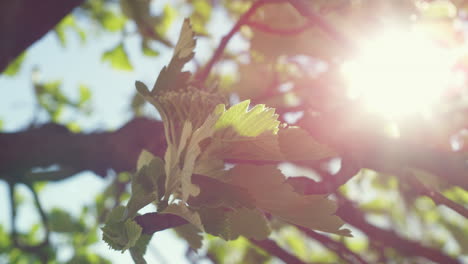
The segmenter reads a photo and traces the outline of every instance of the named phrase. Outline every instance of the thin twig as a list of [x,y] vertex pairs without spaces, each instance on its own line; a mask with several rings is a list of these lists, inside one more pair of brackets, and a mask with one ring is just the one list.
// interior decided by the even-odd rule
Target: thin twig
[[46,246],[49,242],[50,231],[49,228],[48,218],[43,208],[38,195],[32,184],[26,184],[26,185],[30,190],[33,196],[34,201],[36,208],[38,211],[41,218],[42,224],[45,230],[45,236],[43,241],[38,245],[42,244],[42,246]]
[[250,242],[255,245],[264,250],[268,253],[273,256],[275,256],[282,260],[286,263],[291,264],[305,264],[305,262],[304,262],[295,256],[289,253],[282,248],[277,245],[274,241],[268,239],[259,241],[259,240],[250,239]]
[[352,264],[367,264],[367,262],[359,255],[349,249],[343,244],[332,239],[326,236],[306,228],[296,226],[300,229],[300,230],[304,232],[307,236],[319,242],[332,251],[338,255],[344,260]]
[[335,40],[343,45],[347,48],[352,48],[353,46],[351,41],[345,36],[338,31],[331,25],[319,16],[314,13],[309,7],[307,3],[303,0],[287,0],[299,13],[305,17],[311,22],[320,28],[331,37]]
[[463,206],[447,198],[439,192],[431,189],[425,186],[424,184],[417,180],[418,179],[413,178],[409,183],[414,187],[419,190],[419,192],[423,195],[427,196],[432,199],[435,204],[439,205],[443,205],[453,210],[468,219],[468,210]]
[[369,240],[374,241],[379,241],[387,247],[389,248],[393,248],[404,255],[411,256],[420,256],[437,263],[452,264],[460,264],[459,260],[447,255],[443,252],[436,249],[424,246],[420,243],[402,238],[397,234],[390,230],[385,230],[368,223],[361,211],[353,206],[351,202],[341,195],[337,194],[339,199],[342,204],[336,214],[342,218],[347,223],[359,229],[368,236]]
[[300,26],[299,27],[291,28],[283,29],[285,28],[274,28],[266,24],[261,23],[254,21],[249,21],[245,23],[247,25],[255,29],[266,33],[282,35],[286,36],[289,35],[294,35],[299,34],[303,32],[308,29],[315,24],[313,21],[309,20],[307,22]]
[[222,55],[227,45],[233,36],[239,31],[242,26],[246,24],[249,18],[255,13],[257,9],[264,5],[264,4],[278,2],[282,0],[259,0],[254,2],[250,8],[241,16],[237,22],[229,32],[226,36],[223,37],[219,45],[215,51],[213,55],[205,67],[197,75],[195,79],[202,83],[206,80],[210,72],[214,65],[219,59]]

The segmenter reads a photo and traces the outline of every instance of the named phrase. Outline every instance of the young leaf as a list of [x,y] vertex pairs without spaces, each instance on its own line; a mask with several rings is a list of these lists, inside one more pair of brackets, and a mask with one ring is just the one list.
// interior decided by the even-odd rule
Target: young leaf
[[201,221],[199,213],[190,209],[188,206],[183,203],[172,203],[163,211],[159,213],[168,214],[172,214],[177,215],[183,218],[196,227],[201,231],[205,231],[205,230]]
[[112,210],[103,228],[101,228],[103,232],[103,240],[112,248],[116,250],[120,250],[123,252],[128,249],[134,246],[141,235],[142,229],[135,221],[129,219],[124,221],[126,208],[122,206],[118,206]]
[[248,137],[255,137],[265,132],[269,132],[273,134],[277,133],[280,122],[277,120],[278,116],[274,109],[266,108],[264,105],[260,104],[248,110],[250,101],[246,100],[231,107],[221,115],[215,126],[216,132],[216,136],[218,137],[232,140],[241,136]]
[[161,199],[164,194],[164,189],[163,189],[165,177],[164,162],[159,158],[144,150],[140,155],[137,166],[139,169],[132,177],[132,182],[131,186],[132,192],[130,199],[127,205],[127,217],[133,218],[140,209],[152,202]]
[[266,239],[270,233],[270,229],[264,215],[256,209],[241,208],[229,211],[222,208],[202,208],[199,212],[204,226],[207,232],[213,235],[218,236],[226,240],[232,240],[236,239],[240,236],[261,240]]
[[245,189],[205,176],[193,174],[192,179],[193,182],[201,188],[201,192],[198,196],[190,198],[188,202],[192,207],[208,207],[212,208],[221,207],[232,208],[243,207],[254,208],[254,201],[251,195]]
[[267,221],[265,217],[262,213],[255,209],[241,208],[228,213],[228,218],[231,225],[231,240],[237,239],[241,235],[250,238],[258,240],[262,240],[266,239],[269,235],[271,231],[268,225]]
[[337,208],[335,203],[320,195],[301,195],[295,192],[291,186],[285,182],[285,176],[274,166],[269,165],[265,166],[243,165],[238,165],[227,173],[227,182],[247,189],[254,198],[258,208],[290,223],[299,225],[308,228],[343,235],[350,235],[349,230],[339,228],[345,223],[337,216],[334,214]]
[[196,43],[194,37],[194,33],[191,27],[189,20],[185,19],[182,26],[178,41],[175,47],[173,56],[168,66],[163,68],[159,75],[152,91],[153,94],[157,94],[167,90],[175,91],[186,87],[186,84],[190,76],[190,72],[182,72],[182,69],[185,64],[193,58],[194,54],[194,50]]
[[191,224],[187,224],[174,228],[175,231],[178,235],[186,240],[192,249],[197,250],[202,247],[202,243],[203,237],[198,228]]

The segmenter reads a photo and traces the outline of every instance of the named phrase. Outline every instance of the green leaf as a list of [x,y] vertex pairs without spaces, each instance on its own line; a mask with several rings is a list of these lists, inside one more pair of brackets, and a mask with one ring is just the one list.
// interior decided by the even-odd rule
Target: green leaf
[[241,187],[247,189],[254,198],[258,208],[290,223],[299,225],[308,228],[343,235],[350,235],[349,230],[339,228],[345,223],[335,214],[337,207],[334,201],[328,200],[323,196],[319,195],[301,195],[295,192],[291,186],[285,182],[285,176],[274,166],[269,165],[265,166],[243,165],[238,165],[228,172],[227,177],[227,182]]
[[80,93],[78,105],[82,105],[89,101],[90,100],[92,95],[91,92],[91,91],[88,86],[81,84],[79,86],[79,93]]
[[163,9],[162,19],[161,20],[155,27],[157,33],[162,36],[166,34],[170,27],[177,17],[177,13],[176,9],[171,6],[167,4],[166,4]]
[[282,161],[295,161],[316,160],[336,156],[336,153],[328,147],[319,143],[306,131],[298,127],[278,128],[280,122],[276,120],[277,115],[272,114],[275,110],[264,108],[261,104],[257,111],[253,111],[259,106],[254,107],[247,115],[248,101],[245,101],[232,107],[223,114],[221,116],[216,125],[217,132],[205,151],[203,159],[209,160],[215,157],[218,159],[239,160]]
[[103,240],[112,248],[116,250],[120,250],[123,252],[128,249],[134,246],[138,240],[142,232],[142,228],[134,221],[130,219],[125,220],[126,218],[126,208],[123,206],[118,206],[112,210],[107,219],[103,228],[101,228],[103,232]]
[[264,215],[256,209],[241,208],[232,210],[229,211],[223,208],[202,208],[199,212],[204,226],[207,232],[213,235],[218,236],[226,240],[234,240],[241,236],[261,240],[266,239],[270,233],[270,229]]
[[145,264],[147,263],[144,258],[144,256],[146,252],[147,247],[150,241],[151,241],[152,235],[144,234],[142,234],[134,246],[130,248],[130,253],[132,258],[135,263],[136,264]]
[[172,203],[163,211],[159,213],[168,214],[172,214],[177,215],[183,218],[196,227],[200,230],[205,232],[205,230],[201,221],[199,213],[190,209],[188,206],[182,203]]
[[206,30],[206,25],[209,21],[211,17],[212,10],[212,6],[210,2],[206,0],[195,0],[191,3],[193,4],[193,11],[190,17],[191,22],[192,21],[194,29],[197,33],[205,34],[209,33]]
[[63,233],[78,232],[82,232],[84,231],[84,227],[75,219],[67,212],[57,208],[54,208],[48,215],[48,219],[49,219],[48,223],[50,231]]
[[159,158],[144,150],[140,155],[137,166],[138,170],[132,177],[132,182],[131,186],[132,192],[130,199],[127,205],[128,212],[128,217],[133,218],[140,209],[152,202],[161,199],[164,194],[162,188],[164,185],[165,175],[164,162]]
[[231,107],[221,115],[215,126],[217,132],[216,136],[222,138],[233,140],[241,136],[250,137],[255,137],[267,132],[271,132],[273,135],[277,133],[280,122],[277,120],[278,116],[274,109],[266,108],[265,105],[260,104],[248,110],[250,102],[248,99]]
[[194,37],[194,33],[191,27],[189,20],[185,19],[182,26],[178,41],[175,47],[173,56],[168,66],[163,68],[159,75],[152,91],[153,94],[159,93],[166,90],[170,90],[174,91],[186,87],[186,84],[191,74],[187,72],[182,72],[182,69],[185,64],[193,58],[194,54],[194,50],[196,43]]
[[195,174],[191,177],[193,182],[201,188],[201,192],[198,196],[190,198],[188,202],[192,207],[209,207],[214,208],[219,207],[232,208],[243,207],[254,208],[254,200],[250,194],[243,188],[233,185],[205,176]]
[[101,60],[105,62],[109,62],[113,68],[120,70],[125,70],[129,71],[134,69],[130,62],[127,54],[124,48],[124,47],[123,43],[120,43],[120,44],[113,48],[103,53]]
[[112,11],[113,10],[103,10],[103,12],[99,14],[99,18],[98,16],[99,21],[103,27],[109,31],[113,32],[122,31],[124,27],[126,22],[126,18],[122,15]]
[[191,224],[187,224],[174,228],[174,230],[177,234],[178,235],[187,241],[189,245],[192,249],[197,250],[202,246],[203,237],[198,228]]
[[12,76],[16,75],[19,71],[24,60],[26,56],[26,52],[22,52],[16,59],[11,62],[10,63],[4,71],[3,74],[7,75],[8,76]]
[[228,213],[228,218],[231,225],[231,233],[230,240],[237,239],[240,235],[250,238],[258,240],[262,240],[266,239],[269,235],[271,231],[264,215],[259,211],[255,209],[240,208],[235,210]]

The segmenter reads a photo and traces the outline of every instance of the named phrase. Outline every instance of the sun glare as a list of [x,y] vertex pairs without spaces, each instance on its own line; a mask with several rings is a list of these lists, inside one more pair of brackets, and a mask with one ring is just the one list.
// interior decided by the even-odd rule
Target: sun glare
[[443,91],[449,86],[454,74],[452,70],[453,62],[452,56],[448,52],[413,32],[385,31],[378,37],[362,43],[361,52],[350,61],[345,62],[342,66],[342,72],[348,86],[348,91],[351,97],[360,99],[370,111],[379,113],[392,119],[414,114],[425,113],[431,109],[440,97]]

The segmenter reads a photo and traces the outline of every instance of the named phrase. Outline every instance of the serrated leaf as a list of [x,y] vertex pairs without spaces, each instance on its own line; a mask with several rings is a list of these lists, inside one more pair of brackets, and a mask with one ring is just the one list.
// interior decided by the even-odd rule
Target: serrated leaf
[[124,47],[123,43],[120,43],[120,44],[113,48],[103,53],[102,58],[101,56],[102,61],[107,62],[109,62],[113,68],[120,70],[125,70],[129,71],[134,69],[129,59]]
[[[216,138],[216,134],[210,145],[205,150],[212,153],[204,153],[205,156],[215,157],[219,159],[243,161],[297,161],[316,160],[336,156],[336,153],[328,147],[318,142],[303,129],[296,127],[278,129],[278,133],[274,134],[268,131],[255,137],[221,138]],[[236,132],[230,131],[227,134]]]
[[194,54],[194,50],[196,43],[194,37],[194,33],[191,27],[188,19],[185,19],[182,26],[178,41],[175,47],[173,56],[168,66],[163,68],[159,75],[152,91],[150,91],[154,94],[159,93],[165,90],[170,90],[174,91],[186,87],[187,82],[190,77],[190,73],[186,72],[182,72],[182,69],[185,64],[193,58]]
[[335,214],[337,207],[335,203],[321,195],[301,195],[295,192],[291,186],[285,182],[285,176],[274,166],[268,165],[264,166],[246,165],[241,164],[229,171],[226,177],[228,183],[239,186],[248,190],[255,200],[257,208],[270,213],[279,218],[290,223],[299,225],[308,228],[343,235],[350,235],[349,230],[339,228],[345,223]]
[[158,157],[153,156],[152,154],[144,150],[140,155],[138,162],[139,171],[132,175],[131,184],[131,189],[132,191],[130,199],[127,205],[127,217],[133,218],[140,209],[152,202],[161,199],[164,194],[164,190],[162,187],[164,186],[165,176],[164,162]]
[[229,139],[234,139],[241,136],[248,137],[256,137],[266,132],[277,133],[280,122],[277,120],[278,116],[274,109],[268,108],[261,104],[255,106],[249,110],[250,101],[246,100],[231,107],[221,115],[215,126],[217,137]]
[[264,215],[256,209],[241,208],[232,210],[227,210],[223,208],[202,208],[200,211],[200,216],[207,232],[213,235],[218,236],[226,240],[234,240],[241,236],[261,240],[266,239],[270,233],[270,229]]
[[159,213],[166,214],[172,214],[177,215],[183,218],[196,227],[201,231],[205,231],[204,227],[201,221],[199,213],[190,209],[188,206],[182,203],[172,203],[163,211]]
[[230,208],[243,207],[254,208],[254,201],[252,196],[244,189],[237,186],[225,183],[209,177],[195,174],[191,177],[193,182],[201,188],[201,192],[198,196],[190,198],[188,202],[192,207],[209,207],[213,208],[220,207]]
[[142,234],[134,246],[130,248],[130,253],[132,258],[135,263],[136,264],[145,264],[147,263],[144,258],[144,256],[146,252],[147,247],[150,241],[151,241],[152,235],[144,234]]
[[112,248],[123,252],[127,249],[134,246],[141,235],[142,229],[135,221],[129,219],[125,221],[126,208],[122,206],[118,206],[112,210],[106,222],[104,227],[100,228],[103,232],[103,240]]
[[203,237],[199,229],[197,229],[194,225],[190,224],[187,224],[174,228],[174,230],[177,234],[178,235],[187,241],[189,245],[192,249],[197,250],[202,246]]

